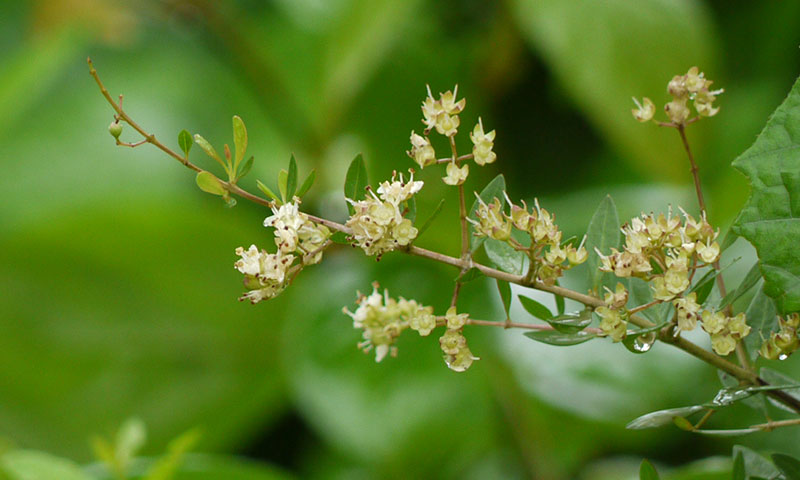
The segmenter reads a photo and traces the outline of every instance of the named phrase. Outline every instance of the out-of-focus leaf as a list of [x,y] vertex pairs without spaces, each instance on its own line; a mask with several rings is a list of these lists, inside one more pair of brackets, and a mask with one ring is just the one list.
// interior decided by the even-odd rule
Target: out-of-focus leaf
[[269,198],[277,202],[280,202],[280,198],[267,186],[262,182],[259,180],[257,180],[257,187]]
[[[666,85],[673,75],[684,74],[691,65],[699,65],[712,79],[716,78],[713,62],[714,39],[712,22],[700,2],[664,2],[660,0],[642,0],[634,4],[619,0],[609,2],[544,0],[515,0],[511,2],[512,12],[524,35],[559,79],[559,83],[581,110],[613,145],[625,151],[633,167],[644,173],[656,168],[660,177],[686,182],[687,163],[676,134],[637,122],[631,117],[632,97],[649,97],[656,103],[658,112],[667,100]],[[703,140],[693,137],[694,147]],[[652,57],[663,60],[652,63]]]
[[171,441],[168,446],[166,454],[157,460],[148,470],[143,480],[168,480],[172,478],[183,462],[186,454],[196,445],[200,438],[200,432],[197,430],[190,430]]
[[748,479],[754,477],[758,476],[773,480],[781,474],[774,465],[765,458],[756,452],[746,447],[739,445],[733,446],[733,457],[741,455],[743,459],[745,475]]
[[115,457],[121,469],[124,471],[128,465],[145,443],[146,439],[146,429],[144,423],[139,419],[133,418],[124,422],[117,433],[115,444]]
[[294,196],[297,188],[298,174],[297,166],[296,161],[294,155],[292,155],[289,162],[286,191],[286,199],[289,203]]
[[790,456],[782,454],[773,454],[771,457],[775,466],[784,474],[786,480],[800,480],[800,461]]
[[497,287],[500,294],[501,299],[506,317],[507,320],[509,317],[509,312],[512,300],[510,284],[508,282],[496,279]]
[[524,335],[536,341],[547,344],[557,346],[568,346],[575,345],[586,342],[598,336],[596,334],[583,331],[572,333],[564,333],[557,331],[533,331],[531,332],[526,332]]
[[492,265],[505,272],[514,274],[521,275],[524,270],[527,258],[524,253],[516,250],[506,243],[490,238],[485,238],[484,249]]
[[626,425],[626,429],[642,429],[659,427],[673,422],[673,417],[685,417],[705,409],[703,405],[693,405],[695,406],[682,407],[657,411],[646,414],[635,419]]
[[419,229],[417,237],[418,238],[427,230],[441,211],[445,201],[444,199],[441,199],[437,206],[428,218],[422,225]]
[[794,86],[786,99],[773,114],[753,145],[733,162],[733,166],[746,175],[751,183],[751,196],[736,221],[735,226],[737,232],[755,246],[759,259],[760,268],[765,280],[764,292],[776,301],[778,312],[785,313],[800,310],[800,251],[795,240],[800,236],[800,80]]
[[233,172],[238,172],[239,166],[245,155],[248,144],[248,137],[245,125],[241,118],[237,114],[232,118],[234,141],[234,149],[235,151],[233,167]]
[[[784,374],[766,367],[762,367],[759,371],[759,377],[771,385],[794,385],[800,383],[796,380]],[[767,397],[770,402],[777,407],[792,413],[797,414],[794,410],[770,397]],[[795,389],[791,389],[784,392],[788,395],[800,401],[800,392]]]
[[522,295],[518,295],[521,304],[526,311],[533,316],[539,319],[544,320],[550,320],[553,316],[549,309],[537,301],[531,298]]
[[652,464],[648,460],[644,459],[641,464],[639,472],[639,480],[659,480],[659,476],[656,470]]
[[696,431],[693,424],[686,418],[682,416],[676,416],[672,418],[673,424],[682,430],[692,432]]
[[180,132],[178,136],[178,140],[179,146],[187,157],[189,153],[193,144],[192,135],[185,129]]
[[[289,480],[296,477],[269,464],[247,460],[243,458],[230,456],[189,453],[184,456],[184,460],[174,472],[172,480]],[[160,459],[140,458],[133,463],[131,480],[145,480],[144,475]],[[95,468],[89,467],[89,471],[101,480],[114,480],[114,477],[109,476]]]
[[297,196],[300,197],[304,196],[310,189],[313,185],[316,178],[316,169],[312,169],[306,178],[297,192]]
[[[496,176],[493,180],[489,182],[479,194],[480,202],[477,197],[473,202],[469,211],[468,218],[477,221],[477,215],[476,213],[481,200],[487,205],[494,198],[498,198],[503,206],[505,201],[502,192],[506,190],[505,177],[501,174]],[[473,236],[474,228],[470,222],[468,226],[470,236],[471,250],[474,254],[487,238]]]
[[746,480],[745,466],[742,452],[736,452],[734,459],[732,474],[732,480]]
[[603,286],[614,289],[614,278],[612,274],[599,271],[600,259],[595,249],[608,256],[611,247],[618,248],[620,241],[620,223],[615,204],[610,196],[606,196],[601,202],[591,219],[586,233],[587,237],[585,247],[590,255],[587,262],[592,289],[600,294]]
[[222,195],[227,192],[218,178],[208,171],[201,171],[196,176],[196,184],[201,190],[214,195]]
[[29,450],[11,450],[0,457],[0,464],[11,480],[92,480],[92,478],[83,472],[78,465],[69,460],[41,452]]
[[744,343],[747,348],[750,358],[754,361],[759,355],[759,350],[763,342],[770,339],[771,334],[779,328],[776,309],[774,300],[766,295],[762,286],[756,293],[746,311],[746,318],[747,324],[751,326],[751,332],[744,339]]
[[[369,185],[365,163],[362,155],[358,154],[351,163],[347,171],[344,187],[345,198],[355,201],[359,200],[365,193],[365,188]],[[348,203],[348,210],[352,216],[354,212],[353,206]]]

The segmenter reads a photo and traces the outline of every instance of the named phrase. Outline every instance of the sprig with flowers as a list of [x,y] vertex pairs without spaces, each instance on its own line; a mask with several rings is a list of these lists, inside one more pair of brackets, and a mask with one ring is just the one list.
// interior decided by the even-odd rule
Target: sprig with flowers
[[[749,352],[745,342],[752,331],[752,320],[733,309],[733,301],[754,286],[748,279],[728,294],[719,263],[725,245],[720,245],[719,232],[708,219],[697,167],[686,136],[686,127],[720,111],[714,103],[723,90],[711,90],[711,81],[695,67],[671,80],[666,89],[672,98],[664,107],[668,120],[657,125],[677,130],[688,157],[700,207],[698,212],[644,213],[622,225],[604,226],[592,221],[584,238],[564,240],[554,215],[534,199],[532,208],[524,200],[514,201],[505,190],[503,176],[498,176],[480,192],[467,191],[470,170],[496,162],[495,130],[488,131],[481,118],[470,130],[471,153],[459,155],[457,138],[466,101],[458,98],[458,87],[435,96],[429,87],[421,106],[423,130],[411,132],[408,155],[419,169],[442,168],[442,183],[453,187],[458,197],[461,248],[457,257],[419,247],[416,242],[424,227],[415,224],[416,200],[425,187],[412,170],[397,172],[373,189],[369,184],[363,159],[359,155],[348,168],[344,194],[350,217],[343,224],[302,211],[302,196],[314,185],[314,171],[300,184],[295,159],[278,175],[277,194],[263,182],[256,182],[264,197],[246,191],[237,183],[249,172],[254,158],[246,160],[247,130],[239,116],[233,119],[234,148],[224,145],[224,158],[201,136],[182,131],[177,138],[182,154],[163,144],[134,121],[122,108],[122,95],[116,102],[106,90],[90,61],[90,71],[115,114],[109,130],[118,145],[132,147],[150,143],[198,174],[195,181],[202,190],[221,197],[230,207],[238,196],[270,209],[262,224],[273,232],[274,250],[237,247],[234,266],[244,277],[245,294],[240,298],[256,304],[281,294],[305,268],[321,263],[325,250],[335,243],[349,244],[378,259],[394,252],[422,257],[455,267],[459,271],[446,312],[439,312],[412,299],[391,296],[375,282],[371,294],[357,294],[355,309],[343,308],[363,337],[358,347],[374,354],[377,362],[398,354],[398,339],[407,331],[427,337],[436,331],[445,365],[455,372],[466,372],[478,358],[467,345],[466,326],[484,326],[525,329],[529,338],[553,345],[571,345],[603,337],[637,352],[645,352],[657,341],[672,345],[719,369],[736,382],[735,392],[743,398],[758,392],[800,414],[800,399],[756,373],[750,361],[756,350],[764,359],[786,358],[798,348],[798,313],[773,318],[778,326]],[[484,321],[458,309],[461,284],[479,275],[496,279],[506,319]],[[543,322],[516,322],[509,317],[512,284],[553,294],[559,307],[557,315],[528,296],[518,296],[525,310]],[[583,293],[558,284],[565,271],[588,262],[591,287]],[[194,143],[221,166],[228,179],[223,179],[188,160]],[[684,419],[677,424],[698,432],[713,412],[727,405],[711,402],[686,413],[708,412],[696,425]],[[646,96],[631,113],[641,123],[654,120],[655,104]],[[674,417],[656,412],[631,423],[630,428],[653,426]],[[710,338],[710,351],[682,335],[697,328],[698,322]],[[564,298],[584,304],[584,311],[572,314],[564,313]],[[617,217],[611,200],[602,203],[595,216]],[[122,141],[124,123],[144,138],[136,142]],[[431,138],[437,134],[450,146],[444,155],[438,155]],[[482,245],[492,265],[480,264],[472,257]],[[514,259],[513,266],[492,260],[499,256]],[[755,430],[782,426],[770,421]],[[615,244],[619,229],[625,238],[622,245]],[[715,283],[720,297],[709,296]],[[636,283],[647,285],[644,296]],[[466,202],[474,196],[471,209]]]

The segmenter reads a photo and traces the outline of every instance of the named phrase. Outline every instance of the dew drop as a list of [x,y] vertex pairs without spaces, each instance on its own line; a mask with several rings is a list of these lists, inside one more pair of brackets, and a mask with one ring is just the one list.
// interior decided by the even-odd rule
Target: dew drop
[[786,354],[781,354],[780,356],[779,354],[778,360],[782,360],[781,361],[785,360],[790,356]]
[[655,332],[651,332],[651,333],[644,335],[639,336],[634,340],[633,347],[637,352],[642,353],[649,351],[652,347],[655,342],[656,338]]

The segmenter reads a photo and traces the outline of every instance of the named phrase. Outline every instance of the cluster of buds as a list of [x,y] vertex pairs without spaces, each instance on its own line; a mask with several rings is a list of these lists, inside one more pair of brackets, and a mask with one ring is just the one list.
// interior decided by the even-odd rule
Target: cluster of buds
[[423,181],[413,181],[413,170],[408,182],[404,182],[402,174],[397,178],[396,171],[392,177],[391,181],[385,181],[379,187],[376,194],[370,189],[366,199],[357,201],[348,200],[354,207],[354,213],[345,225],[353,231],[350,240],[364,250],[367,255],[381,255],[402,246],[406,246],[417,237],[418,231],[409,219],[404,218],[400,206],[407,201],[423,187]]
[[[562,233],[554,222],[556,218],[539,205],[535,199],[535,207],[530,211],[523,200],[522,206],[514,205],[506,194],[506,200],[510,206],[510,213],[504,212],[502,200],[495,198],[487,204],[478,196],[479,203],[476,213],[477,220],[467,219],[474,225],[475,235],[479,237],[486,237],[505,242],[517,250],[526,252],[531,262],[531,277],[551,286],[566,270],[582,263],[588,258],[588,253],[582,243],[577,247],[571,244],[561,244]],[[531,240],[530,246],[523,246],[511,237],[513,227],[528,234]]]
[[798,329],[800,326],[800,314],[796,313],[792,313],[784,317],[779,317],[779,330],[772,333],[769,339],[763,342],[760,351],[761,356],[770,360],[779,359],[784,360],[795,351],[800,345],[800,339],[798,339]]
[[310,221],[306,215],[298,210],[299,201],[296,197],[292,202],[272,207],[273,214],[264,220],[264,226],[273,228],[277,252],[272,254],[253,245],[246,251],[241,246],[234,251],[241,257],[233,266],[244,275],[244,284],[248,291],[240,299],[255,303],[272,298],[280,293],[285,287],[290,277],[289,272],[296,258],[300,258],[303,265],[318,263],[322,258],[322,252],[331,234],[328,228]]
[[737,343],[750,333],[751,327],[747,325],[745,314],[741,313],[733,317],[728,317],[722,312],[703,311],[701,315],[702,327],[711,337],[712,348],[718,355],[729,355],[736,347]]
[[402,331],[408,328],[414,329],[424,336],[429,334],[436,326],[436,318],[433,314],[433,308],[421,306],[415,300],[407,300],[401,297],[397,300],[390,298],[386,289],[382,294],[378,292],[378,285],[374,284],[372,293],[368,297],[360,293],[357,300],[358,308],[352,313],[346,307],[342,310],[353,319],[354,328],[363,330],[363,341],[357,345],[366,353],[374,348],[376,362],[380,362],[389,354],[396,357],[397,351],[395,343]]
[[[714,230],[703,215],[699,222],[684,212],[685,222],[681,222],[680,217],[674,216],[670,213],[665,217],[662,213],[657,217],[651,214],[632,219],[630,223],[623,226],[622,231],[625,237],[625,244],[622,251],[612,248],[610,256],[598,251],[601,261],[600,271],[612,272],[618,277],[638,277],[651,282],[655,300],[669,301],[679,296],[689,287],[692,273],[698,268],[716,262],[720,253],[719,245],[715,242],[719,232]],[[660,273],[654,273],[654,265],[658,266]]]
[[275,297],[284,289],[289,274],[288,271],[294,260],[294,256],[290,254],[285,254],[279,249],[274,255],[258,249],[254,244],[248,250],[238,247],[235,252],[242,258],[234,263],[234,267],[244,275],[244,284],[248,291],[239,300],[248,300],[254,304]]
[[296,197],[291,203],[286,203],[278,207],[272,206],[273,214],[264,220],[264,226],[274,229],[275,242],[280,252],[286,253],[298,253],[302,258],[304,264],[315,264],[321,261],[323,247],[332,233],[325,225],[319,225],[309,220],[306,214],[299,211],[299,201]]
[[605,305],[596,308],[595,311],[601,318],[599,326],[603,333],[615,342],[620,342],[625,338],[627,330],[627,319],[628,313],[625,307],[628,300],[628,293],[623,284],[618,283],[614,291],[607,290],[604,299]]
[[446,313],[445,320],[447,329],[439,340],[441,348],[444,354],[444,360],[447,366],[452,370],[458,372],[462,372],[468,369],[472,364],[474,360],[480,359],[474,356],[468,347],[466,339],[463,335],[463,327],[467,322],[468,318],[468,314],[457,314],[455,307],[450,307]]
[[[688,103],[692,101],[693,105],[699,116],[712,117],[719,111],[719,107],[714,107],[713,103],[717,95],[723,93],[724,89],[710,90],[712,81],[705,78],[704,73],[700,72],[698,68],[695,66],[690,68],[685,75],[677,75],[668,83],[667,90],[672,97],[672,101],[666,104],[664,108],[671,122],[675,125],[685,125],[691,113]],[[647,122],[653,118],[655,111],[655,106],[649,98],[645,97],[642,103],[633,98],[637,108],[632,110],[633,117],[640,122]]]

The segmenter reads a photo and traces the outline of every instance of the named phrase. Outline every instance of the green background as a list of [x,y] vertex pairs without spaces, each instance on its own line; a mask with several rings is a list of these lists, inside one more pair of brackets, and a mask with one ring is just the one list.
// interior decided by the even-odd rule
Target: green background
[[[410,130],[421,130],[419,105],[428,83],[435,93],[457,85],[467,99],[459,148],[469,149],[466,133],[480,116],[487,129],[497,129],[495,165],[472,169],[467,188],[479,191],[496,173],[505,173],[511,198],[540,199],[568,236],[582,235],[598,202],[610,192],[623,219],[671,204],[697,210],[687,166],[676,132],[633,121],[630,96],[653,98],[660,112],[668,79],[696,64],[724,90],[719,116],[692,126],[688,133],[699,162],[713,222],[725,230],[747,198],[747,182],[728,164],[749,146],[799,74],[800,5],[794,2],[509,0],[504,2],[387,0],[161,1],[42,0],[0,3],[0,395],[0,434],[15,444],[88,462],[90,434],[110,434],[128,416],[142,417],[151,435],[145,454],[161,453],[169,439],[195,425],[205,431],[198,450],[248,456],[306,478],[625,478],[646,455],[664,471],[713,455],[727,456],[734,441],[764,450],[800,454],[790,431],[726,440],[693,436],[675,429],[625,431],[626,422],[651,410],[704,402],[718,389],[715,371],[662,344],[640,357],[604,340],[564,349],[537,344],[514,331],[467,330],[472,350],[482,359],[463,375],[446,370],[435,338],[401,338],[398,356],[378,364],[354,348],[360,337],[340,310],[376,279],[395,296],[411,297],[442,311],[449,300],[453,270],[395,253],[377,263],[346,247],[331,250],[322,265],[306,270],[280,298],[254,306],[237,302],[242,278],[232,267],[235,247],[272,243],[261,223],[268,212],[243,201],[232,210],[196,188],[190,172],[152,147],[118,148],[105,130],[113,115],[90,76],[84,59],[90,54],[113,97],[124,92],[126,112],[174,149],[180,129],[201,134],[216,146],[231,141],[230,118],[237,113],[247,124],[255,167],[242,184],[253,191],[256,177],[271,185],[293,151],[303,174],[316,167],[318,179],[303,208],[340,221],[346,217],[341,187],[348,162],[362,151],[373,181],[414,166],[405,154]],[[422,219],[445,197],[444,212],[417,244],[451,254],[458,251],[457,198],[437,179],[444,173],[425,169],[418,209]],[[498,319],[502,308],[490,282],[478,281],[465,287],[462,306],[477,318]],[[728,258],[744,257],[727,271],[732,282],[743,275],[755,259],[751,248],[739,241]],[[738,406],[716,426],[739,426],[757,418]],[[209,170],[215,165],[196,148],[191,159]],[[782,365],[787,372],[800,370],[794,358]],[[138,140],[127,127],[122,139]]]

